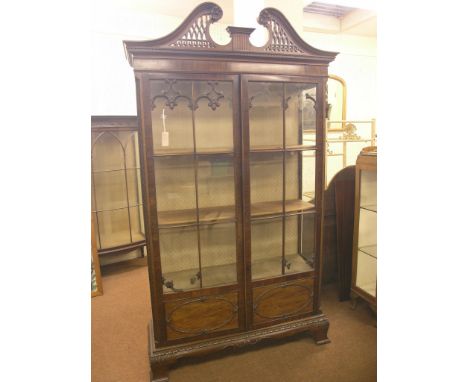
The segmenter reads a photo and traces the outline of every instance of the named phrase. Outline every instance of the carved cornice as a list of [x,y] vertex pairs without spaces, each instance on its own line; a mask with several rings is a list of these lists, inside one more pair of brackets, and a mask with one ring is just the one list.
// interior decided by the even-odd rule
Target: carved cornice
[[259,24],[268,29],[269,33],[269,38],[265,46],[260,48],[261,49],[270,52],[293,55],[310,56],[327,60],[330,62],[336,57],[337,53],[320,50],[309,45],[301,38],[283,14],[275,8],[266,8],[261,11],[257,20]]
[[218,45],[212,38],[210,34],[210,25],[220,20],[223,14],[222,9],[214,3],[206,2],[196,7],[178,28],[166,36],[158,39],[145,41],[123,41],[128,61],[132,66],[135,58],[156,58],[162,55],[167,56],[180,54],[213,57],[220,56],[228,58],[240,58],[240,54],[254,58],[269,58],[282,57],[291,60],[313,61],[326,64],[332,61],[338,53],[319,50],[307,44],[297,33],[283,14],[274,8],[266,8],[259,13],[258,22],[268,30],[269,36],[267,43],[262,47],[256,47],[250,43],[249,36],[254,29],[250,28],[228,27],[227,29],[232,39],[227,45]]
[[270,35],[268,43],[263,48],[267,51],[282,53],[302,54],[303,50],[298,47],[297,45],[289,35],[289,34],[277,19],[268,9],[264,9],[260,14],[258,18],[258,22],[269,30]]
[[91,127],[93,131],[109,130],[113,131],[124,130],[138,130],[138,121],[137,116],[91,116]]

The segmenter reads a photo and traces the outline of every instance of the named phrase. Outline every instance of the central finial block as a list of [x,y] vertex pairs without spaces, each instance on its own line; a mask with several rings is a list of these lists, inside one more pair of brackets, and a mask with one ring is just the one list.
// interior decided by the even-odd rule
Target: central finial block
[[249,51],[251,46],[249,39],[250,35],[256,29],[254,28],[228,26],[226,29],[230,35],[232,40],[232,49],[234,50]]

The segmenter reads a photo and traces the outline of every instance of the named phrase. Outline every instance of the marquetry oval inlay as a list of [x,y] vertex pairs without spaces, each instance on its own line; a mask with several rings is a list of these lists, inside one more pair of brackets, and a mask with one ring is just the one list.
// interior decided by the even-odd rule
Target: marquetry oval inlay
[[238,306],[233,302],[228,299],[221,297],[202,297],[195,299],[180,303],[174,307],[167,315],[167,325],[175,332],[194,335],[204,334],[215,331],[227,326],[237,318]]
[[277,319],[284,318],[307,311],[311,307],[313,291],[311,287],[305,285],[295,284],[288,284],[284,285],[274,286],[263,291],[255,297],[254,304],[254,313],[258,316],[265,319]]

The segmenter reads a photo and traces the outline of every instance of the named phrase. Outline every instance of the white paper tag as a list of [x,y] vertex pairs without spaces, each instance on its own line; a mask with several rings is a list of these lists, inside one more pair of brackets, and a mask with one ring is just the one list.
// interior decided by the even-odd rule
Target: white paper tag
[[166,146],[165,147],[169,146],[169,132],[167,131],[163,131],[162,134],[162,146]]

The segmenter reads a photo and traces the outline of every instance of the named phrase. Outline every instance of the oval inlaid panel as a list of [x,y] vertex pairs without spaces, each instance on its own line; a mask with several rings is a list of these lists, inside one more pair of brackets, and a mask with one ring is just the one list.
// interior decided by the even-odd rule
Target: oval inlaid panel
[[254,310],[255,314],[264,319],[276,319],[283,318],[305,312],[308,307],[311,307],[312,303],[312,288],[304,285],[296,284],[289,284],[285,285],[274,286],[257,295],[254,302]]
[[170,304],[172,309],[167,313],[167,323],[171,330],[179,333],[192,335],[203,334],[215,331],[227,326],[235,319],[237,320],[237,316],[238,306],[230,299],[219,297],[202,297],[196,299],[183,302],[174,303]]

